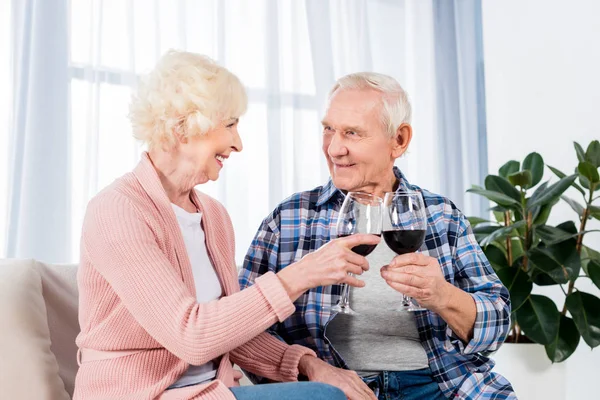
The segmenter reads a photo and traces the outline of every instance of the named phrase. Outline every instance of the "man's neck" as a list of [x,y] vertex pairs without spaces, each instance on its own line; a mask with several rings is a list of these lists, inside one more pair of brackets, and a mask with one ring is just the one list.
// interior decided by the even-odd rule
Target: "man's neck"
[[[393,169],[390,170],[390,175],[383,180],[379,183],[377,183],[352,190],[353,191],[363,192],[367,193],[383,198],[386,192],[393,192],[397,190],[401,182],[396,178]],[[343,190],[342,192],[346,193],[348,192]]]

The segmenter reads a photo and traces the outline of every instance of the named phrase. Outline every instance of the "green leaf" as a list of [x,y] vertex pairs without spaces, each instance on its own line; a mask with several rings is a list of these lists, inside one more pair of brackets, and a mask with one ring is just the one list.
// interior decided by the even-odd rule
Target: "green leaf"
[[544,272],[536,268],[533,268],[530,272],[532,281],[538,286],[551,286],[558,285],[558,284],[554,279]]
[[491,209],[493,212],[494,218],[499,224],[503,224],[504,222],[504,215],[505,211],[496,211],[496,207],[495,207]]
[[[533,215],[533,225],[537,225],[546,224],[549,218],[552,208],[558,203],[559,199],[557,199],[549,203],[542,206],[537,206],[533,207],[531,211]],[[541,185],[537,188],[541,188],[543,185]]]
[[504,251],[497,247],[493,245],[489,245],[483,250],[486,257],[496,272],[497,271],[504,268],[509,267]]
[[588,147],[585,155],[585,159],[597,168],[600,167],[600,142],[597,140],[595,140],[590,143]]
[[569,280],[569,276],[568,272],[564,270],[562,265],[549,254],[538,247],[530,250],[528,254],[530,263],[534,267],[548,274],[556,283],[563,284],[567,283]]
[[580,341],[580,335],[574,322],[571,318],[561,315],[558,334],[553,341],[545,346],[546,352],[549,358],[553,362],[560,362],[564,361],[572,355],[576,349]]
[[593,348],[600,345],[600,311],[600,299],[590,294],[583,292],[577,291],[570,294],[566,300],[566,305],[581,335],[587,344]]
[[549,255],[561,265],[563,269],[563,272],[567,274],[569,280],[574,280],[579,276],[581,269],[581,258],[576,247],[577,240],[573,238],[546,247],[541,250]]
[[523,246],[520,239],[516,238],[512,238],[511,244],[512,246],[513,265],[515,260],[524,255],[524,251]]
[[507,179],[500,176],[492,175],[488,175],[485,179],[485,187],[487,190],[497,192],[508,196],[512,198],[516,201],[520,203],[521,199],[520,193]]
[[519,171],[520,169],[520,163],[516,161],[512,160],[504,164],[499,170],[499,175],[505,178],[507,178],[509,175]]
[[600,252],[597,251],[589,247],[584,245],[583,248],[585,250],[587,258],[592,259],[590,260],[595,260],[600,262]]
[[579,143],[575,142],[574,143],[574,147],[576,151],[577,157],[579,162],[584,162],[585,160],[585,153],[583,149]]
[[593,249],[587,246],[583,245],[581,250],[582,266],[582,267],[587,275],[589,276],[589,272],[587,268],[589,262],[594,261],[598,261],[596,262],[600,263],[600,253]]
[[581,204],[574,200],[564,195],[560,197],[562,198],[561,199],[568,203],[573,210],[574,211],[581,217],[582,216],[584,211],[584,207]]
[[549,218],[552,208],[556,205],[556,201],[545,205],[541,207],[540,208],[538,213],[534,213],[533,225],[537,225],[546,224]]
[[600,220],[600,207],[592,206],[589,207],[590,211],[590,216],[598,220]]
[[600,262],[599,262],[595,260],[590,260],[587,264],[587,268],[586,273],[587,275],[598,288],[600,288]]
[[[547,165],[550,170],[559,178],[561,179],[567,176],[565,174],[559,170],[551,166]],[[578,190],[581,194],[585,196],[585,190],[575,183],[573,183],[572,186]]]
[[559,198],[562,194],[576,179],[576,175],[572,175],[567,177],[563,178],[556,183],[546,188],[537,196],[532,196],[531,200],[534,200],[526,207],[530,210],[537,205],[544,205],[552,202]]
[[564,231],[574,234],[578,232],[577,226],[575,224],[572,220],[568,220],[556,226],[558,228]]
[[472,227],[476,227],[478,225],[482,223],[491,223],[491,221],[482,218],[476,217],[468,217],[467,219]]
[[525,170],[527,171],[522,171],[514,173],[508,176],[508,181],[513,185],[517,185],[525,189],[532,187],[532,176],[531,171]]
[[559,228],[546,225],[542,225],[535,227],[535,232],[546,244],[551,243],[559,243],[566,240],[573,238],[573,233],[563,230]]
[[591,189],[591,185],[589,179],[586,177],[580,174],[579,173],[577,167],[575,172],[579,174],[579,181],[582,187],[589,190]]
[[479,243],[492,233],[496,231],[497,230],[502,228],[502,226],[498,225],[478,224],[480,225],[478,225],[472,229],[476,239],[478,243]]
[[547,297],[539,295],[530,295],[527,300],[516,313],[520,325],[526,335],[535,342],[546,345],[552,342],[555,338],[559,331],[560,315],[554,302]]
[[523,305],[530,295],[533,287],[533,284],[528,275],[520,268],[506,267],[508,268],[503,268],[497,271],[497,275],[509,291],[511,300],[512,311],[515,312]]
[[522,170],[527,170],[531,172],[532,178],[531,187],[536,186],[541,180],[543,176],[544,168],[544,163],[543,159],[541,155],[535,152],[528,155],[523,162]]
[[578,166],[578,171],[580,175],[580,179],[583,177],[587,178],[588,182],[594,183],[598,183],[600,180],[600,176],[596,167],[592,164],[588,162],[580,162]]
[[521,204],[514,199],[504,194],[498,193],[494,191],[477,189],[471,189],[467,190],[467,192],[476,194],[481,195],[487,198],[492,201],[493,201],[502,206],[518,206]]
[[483,239],[480,243],[480,247],[485,247],[491,243],[496,240],[504,237],[510,234],[516,229],[526,225],[526,221],[519,221],[514,224],[496,230],[492,233]]

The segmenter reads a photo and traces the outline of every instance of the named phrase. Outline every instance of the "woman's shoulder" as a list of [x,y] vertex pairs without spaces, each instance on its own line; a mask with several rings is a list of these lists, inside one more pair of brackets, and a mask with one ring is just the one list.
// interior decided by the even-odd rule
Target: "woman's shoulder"
[[148,202],[144,200],[145,193],[132,173],[128,173],[117,179],[99,192],[89,201],[87,213],[93,212],[104,214],[109,214],[113,213],[122,214],[128,214],[142,212],[144,208],[144,204]]

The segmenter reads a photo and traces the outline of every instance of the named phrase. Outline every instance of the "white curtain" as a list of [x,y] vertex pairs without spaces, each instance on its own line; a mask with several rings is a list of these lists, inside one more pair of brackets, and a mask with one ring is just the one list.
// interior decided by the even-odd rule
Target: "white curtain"
[[[462,78],[441,73],[447,69],[439,63],[440,24],[449,19],[457,21],[460,5],[450,4],[451,14],[436,1],[406,0],[222,0],[57,0],[51,1],[13,0],[12,59],[14,81],[8,140],[11,155],[6,174],[6,255],[13,257],[35,257],[45,261],[66,262],[78,260],[80,229],[87,201],[101,189],[136,165],[142,148],[132,137],[126,116],[132,88],[140,74],[149,70],[164,51],[175,48],[207,54],[238,75],[249,90],[250,109],[239,125],[245,151],[230,158],[218,181],[198,187],[223,202],[231,214],[236,233],[237,263],[241,261],[260,222],[281,200],[297,191],[310,189],[327,181],[328,173],[321,149],[321,120],[326,94],[336,78],[346,73],[369,70],[391,74],[406,88],[413,102],[415,136],[408,155],[397,162],[411,181],[438,193],[460,173],[461,179],[451,191],[457,204],[478,212],[462,195],[470,183],[480,183],[479,164],[474,172],[464,160],[472,152],[480,152],[476,138],[482,130],[455,120],[452,129],[448,131],[439,110],[447,111],[440,97],[458,101],[458,110],[468,116],[471,110],[463,105]],[[443,33],[457,36],[453,49],[444,51],[461,53],[459,32],[446,27]],[[442,155],[450,142],[465,150],[456,157]],[[444,79],[458,79],[452,91],[440,91]],[[461,64],[460,54],[450,61]],[[467,26],[479,22],[466,20]]]

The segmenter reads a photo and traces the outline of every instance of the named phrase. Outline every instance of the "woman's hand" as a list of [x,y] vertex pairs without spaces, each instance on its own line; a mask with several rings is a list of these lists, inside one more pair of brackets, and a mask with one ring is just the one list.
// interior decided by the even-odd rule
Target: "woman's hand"
[[359,276],[370,267],[366,258],[353,252],[352,248],[361,244],[374,245],[379,243],[380,237],[368,234],[357,234],[332,240],[314,252],[306,255],[301,260],[286,267],[277,274],[284,287],[287,291],[292,301],[294,301],[307,290],[315,287],[343,283],[356,287],[364,287],[364,282],[347,274],[351,273]]

